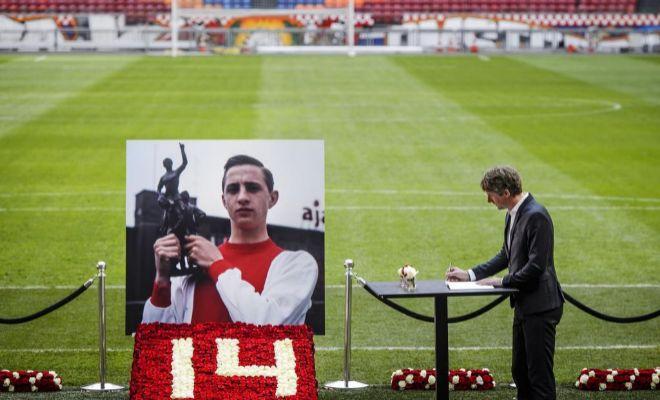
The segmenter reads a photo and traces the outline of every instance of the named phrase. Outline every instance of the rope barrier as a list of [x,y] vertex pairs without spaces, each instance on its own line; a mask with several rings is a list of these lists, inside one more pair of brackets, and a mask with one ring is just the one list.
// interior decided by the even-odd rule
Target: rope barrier
[[609,322],[626,324],[627,323],[633,323],[646,321],[660,316],[660,310],[657,310],[648,314],[632,317],[620,317],[610,316],[599,312],[585,305],[574,298],[564,291],[562,291],[566,299],[572,304],[581,310],[599,319]]
[[[660,316],[660,310],[655,311],[647,314],[631,317],[617,317],[604,314],[585,305],[577,300],[566,292],[562,290],[563,295],[567,301],[586,313],[604,321],[623,324],[630,323],[634,323],[646,321]],[[425,322],[434,322],[434,317],[420,314],[377,294],[369,285],[367,281],[360,277],[356,276],[357,281],[365,290],[379,301],[409,317]],[[472,312],[455,317],[448,318],[448,323],[454,323],[463,322],[477,317],[489,311],[504,301],[510,295],[502,295],[495,300]]]
[[0,318],[0,324],[16,324],[25,323],[33,320],[48,314],[52,312],[65,305],[76,298],[85,291],[91,286],[96,277],[96,275],[88,280],[80,287],[70,294],[61,300],[49,306],[44,309],[30,315],[24,317],[16,318]]

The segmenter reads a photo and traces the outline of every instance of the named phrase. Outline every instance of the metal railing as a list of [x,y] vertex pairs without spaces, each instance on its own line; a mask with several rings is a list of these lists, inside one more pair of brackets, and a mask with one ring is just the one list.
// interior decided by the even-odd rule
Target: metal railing
[[[374,47],[379,50],[414,48],[422,52],[535,52],[572,51],[621,53],[627,52],[646,53],[660,53],[660,28],[630,29],[598,28],[492,30],[480,30],[470,29],[454,30],[390,27],[384,28],[355,29],[355,44],[357,48]],[[107,30],[80,28],[40,30],[0,30],[0,51],[49,51],[53,52],[90,51],[128,51],[149,52],[170,50],[172,46],[170,29],[150,26]],[[178,29],[177,38],[177,48],[183,52],[222,52],[231,49],[247,52],[258,52],[261,47],[310,47],[329,48],[347,46],[347,35],[344,29],[314,28],[260,29],[218,28],[212,29],[196,28]]]

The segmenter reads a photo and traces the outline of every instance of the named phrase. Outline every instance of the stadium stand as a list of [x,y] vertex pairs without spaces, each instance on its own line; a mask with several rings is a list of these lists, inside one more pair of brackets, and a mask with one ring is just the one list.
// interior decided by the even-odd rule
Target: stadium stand
[[[636,11],[638,0],[356,0],[356,12],[371,13],[385,20],[401,20],[402,13],[421,12],[427,13],[450,12],[558,12],[566,13],[585,12],[631,13]],[[169,12],[171,0],[0,0],[0,12],[11,14],[22,13],[124,13],[131,16],[143,16],[151,14]],[[318,7],[337,8],[346,6],[347,0],[179,0],[179,8],[217,7],[238,9],[263,8],[294,9],[304,7]]]

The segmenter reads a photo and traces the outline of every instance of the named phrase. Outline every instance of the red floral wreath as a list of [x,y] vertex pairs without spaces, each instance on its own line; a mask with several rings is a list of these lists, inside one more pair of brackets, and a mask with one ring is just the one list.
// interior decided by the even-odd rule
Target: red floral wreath
[[629,390],[655,390],[657,385],[660,384],[660,367],[653,369],[608,369],[604,370],[583,368],[575,384],[578,389],[583,390],[601,391],[608,390],[612,391]]
[[[497,385],[487,368],[481,369],[473,369],[467,370],[462,368],[458,370],[450,370],[447,379],[449,390],[491,390]],[[424,370],[416,369],[403,369],[393,372],[391,380],[391,386],[393,390],[435,390],[437,377],[435,369]]]
[[62,389],[61,378],[53,371],[38,371],[28,370],[10,371],[5,369],[0,371],[0,392],[47,392],[58,391]]
[[178,399],[234,399],[257,400],[272,399],[295,400],[317,400],[317,382],[315,376],[313,334],[308,326],[259,326],[239,323],[170,324],[152,323],[140,325],[136,333],[130,389],[131,400]]

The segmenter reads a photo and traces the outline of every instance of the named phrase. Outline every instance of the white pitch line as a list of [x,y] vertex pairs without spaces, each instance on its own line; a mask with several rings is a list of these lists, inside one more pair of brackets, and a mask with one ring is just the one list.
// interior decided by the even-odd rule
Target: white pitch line
[[[585,288],[589,289],[596,288],[613,288],[617,289],[626,288],[660,288],[660,284],[591,284],[578,283],[574,284],[560,284],[564,288]],[[0,286],[0,290],[71,290],[76,289],[80,286],[66,285],[47,286],[43,285],[29,285],[25,286],[11,285]],[[126,285],[106,285],[106,289],[113,290],[126,290]],[[324,285],[326,289],[344,289],[345,285],[341,284]],[[358,285],[353,285],[353,287],[357,288],[361,287]],[[95,288],[98,286],[94,285],[89,288]]]
[[109,190],[101,190],[97,191],[93,191],[77,192],[73,191],[69,192],[24,192],[4,193],[0,193],[0,198],[23,197],[59,197],[76,196],[99,195],[123,195],[125,191]]
[[[325,210],[346,211],[482,211],[493,210],[493,207],[483,206],[382,206],[370,205],[366,206],[354,205],[349,205],[345,206],[327,206]],[[551,206],[545,207],[550,211],[660,211],[660,206],[627,206]]]
[[[0,286],[0,290],[50,290],[54,289],[59,290],[71,290],[79,288],[81,286],[65,285],[48,286],[40,285],[33,285],[23,286],[10,285],[6,286]],[[125,289],[125,285],[106,285],[106,289],[116,290],[119,289]],[[97,288],[94,284],[90,289]]]
[[[555,350],[562,351],[589,350],[643,350],[660,348],[660,345],[650,345],[640,344],[638,345],[616,345],[594,346],[558,346]],[[0,349],[0,353],[65,353],[88,352],[97,352],[99,348],[50,348],[36,349],[32,348],[24,349]],[[351,350],[366,351],[435,351],[435,347],[429,346],[352,346]],[[466,351],[498,351],[503,350],[510,351],[512,346],[465,346],[463,347],[450,347],[449,350],[461,352]],[[321,346],[314,348],[318,351],[332,352],[345,350],[343,346]],[[132,352],[134,348],[108,348],[106,352]]]
[[127,210],[125,208],[117,207],[21,207],[19,208],[0,208],[0,212],[124,212]]
[[[660,288],[660,284],[584,284],[580,283],[574,284],[566,284],[560,283],[563,288],[585,288],[589,289],[596,288],[614,288],[618,289],[623,288]],[[344,289],[346,285],[340,284],[325,285],[325,289]],[[357,288],[361,287],[358,285],[353,285],[353,287]]]
[[[559,351],[580,350],[610,350],[633,349],[651,349],[660,348],[660,345],[609,345],[605,346],[561,346],[554,348]],[[350,350],[375,351],[434,351],[436,347],[428,346],[353,346]],[[501,350],[511,350],[511,346],[468,346],[466,347],[449,347],[449,351],[478,351]],[[343,351],[345,347],[314,347],[319,351]]]
[[[364,194],[402,195],[423,195],[453,197],[477,197],[484,198],[484,194],[474,191],[465,192],[461,191],[424,190],[372,189],[374,190],[360,189],[346,189],[330,188],[325,191],[331,193]],[[650,202],[656,202],[660,203],[660,198],[613,196],[583,195],[577,194],[564,194],[542,193],[535,193],[535,197],[542,198],[574,199],[581,200],[621,201]]]

